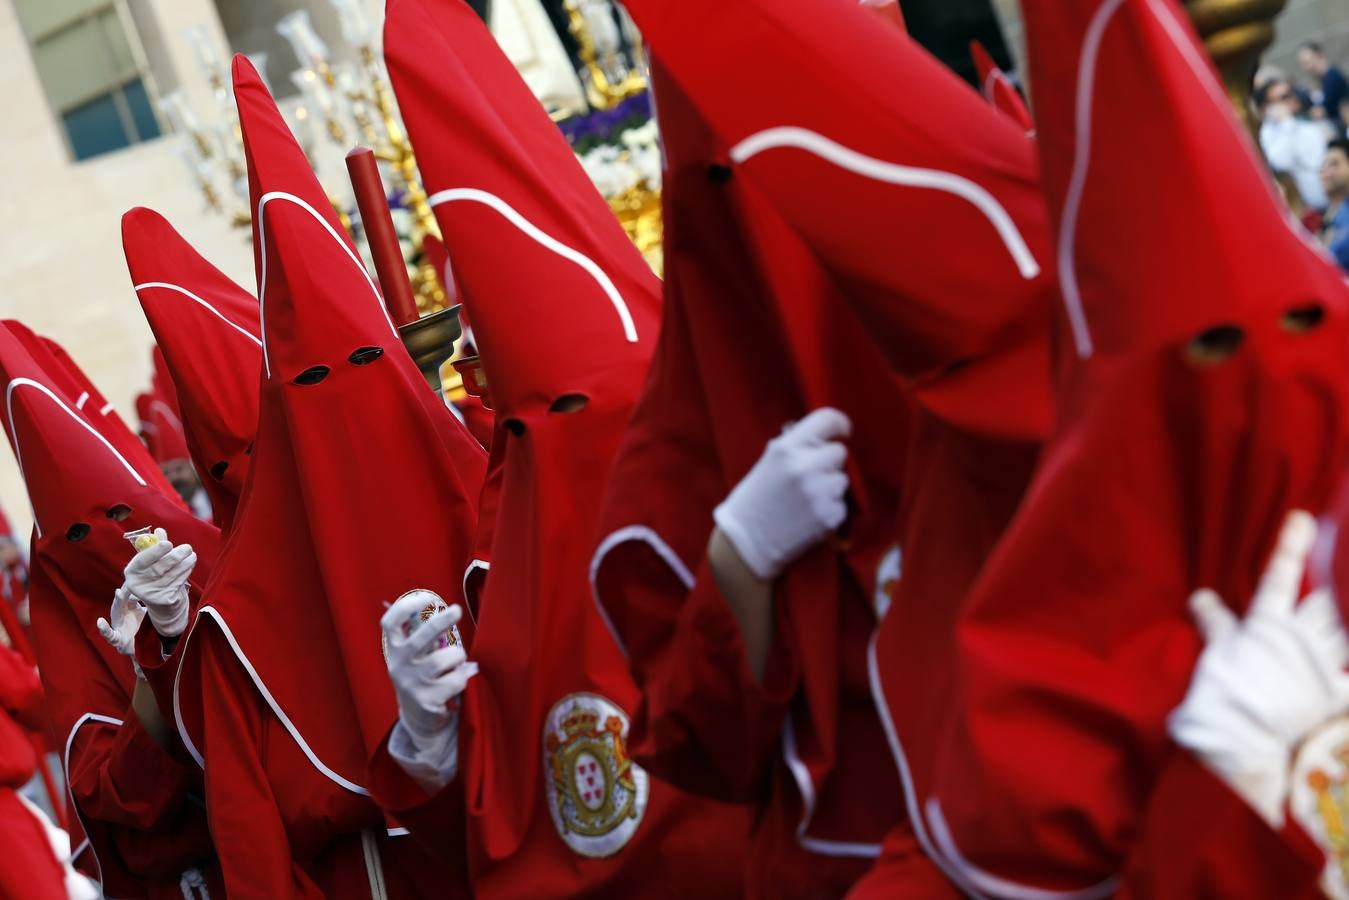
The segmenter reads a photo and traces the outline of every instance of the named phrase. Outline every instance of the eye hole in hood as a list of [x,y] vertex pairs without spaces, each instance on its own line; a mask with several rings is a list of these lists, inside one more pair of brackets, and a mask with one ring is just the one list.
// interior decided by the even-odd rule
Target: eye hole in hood
[[1303,334],[1315,329],[1324,321],[1325,311],[1321,304],[1313,302],[1287,310],[1280,318],[1280,325],[1282,329],[1291,334]]
[[1245,333],[1239,326],[1224,324],[1207,329],[1192,339],[1187,346],[1185,352],[1187,359],[1193,364],[1200,367],[1214,366],[1223,363],[1236,353],[1244,341]]
[[330,372],[329,366],[317,365],[304,370],[293,379],[293,383],[298,385],[307,386],[318,384],[326,378]]
[[353,365],[362,366],[370,364],[382,357],[384,353],[383,348],[374,346],[359,347],[351,353],[347,360]]

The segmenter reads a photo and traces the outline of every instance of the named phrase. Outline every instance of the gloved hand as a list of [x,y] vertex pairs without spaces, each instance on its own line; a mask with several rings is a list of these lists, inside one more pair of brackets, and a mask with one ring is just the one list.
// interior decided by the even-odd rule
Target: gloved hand
[[844,470],[848,449],[839,441],[850,434],[851,424],[846,415],[833,408],[820,408],[785,428],[782,434],[770,441],[759,460],[715,510],[713,519],[747,566],[760,579],[771,580],[802,553],[842,524],[848,512],[844,498],[849,482]]
[[146,615],[146,609],[123,586],[116,589],[108,618],[99,618],[96,623],[100,635],[119,653],[126,656],[134,656],[135,638]]
[[400,597],[381,617],[389,672],[399,706],[399,721],[390,740],[390,755],[428,791],[439,789],[452,778],[457,765],[458,699],[478,669],[477,664],[467,661],[462,645],[442,646],[445,633],[463,617],[460,605],[449,606],[421,621],[421,613],[427,606],[441,602],[437,595],[429,591],[417,590]]
[[164,638],[177,638],[186,629],[189,611],[188,580],[198,558],[190,544],[175,545],[167,540],[167,533],[161,528],[154,531],[160,541],[138,552],[124,569],[125,587],[133,596],[144,604],[155,630]]
[[1316,537],[1316,522],[1307,512],[1290,512],[1246,617],[1239,621],[1214,592],[1201,589],[1190,598],[1190,607],[1206,642],[1187,695],[1169,719],[1169,731],[1175,741],[1193,752],[1275,828],[1282,826],[1293,748],[1314,729],[1349,708],[1349,640],[1330,591],[1318,590],[1298,604],[1305,559]]

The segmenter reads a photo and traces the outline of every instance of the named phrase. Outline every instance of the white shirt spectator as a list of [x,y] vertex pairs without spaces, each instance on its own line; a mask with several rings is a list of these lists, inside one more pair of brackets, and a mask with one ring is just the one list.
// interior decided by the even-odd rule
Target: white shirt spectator
[[1320,169],[1325,156],[1327,140],[1325,131],[1321,125],[1292,116],[1285,118],[1267,116],[1260,130],[1260,144],[1272,169],[1278,172],[1286,172],[1292,177],[1305,204],[1308,208],[1325,209],[1327,199],[1320,182]]

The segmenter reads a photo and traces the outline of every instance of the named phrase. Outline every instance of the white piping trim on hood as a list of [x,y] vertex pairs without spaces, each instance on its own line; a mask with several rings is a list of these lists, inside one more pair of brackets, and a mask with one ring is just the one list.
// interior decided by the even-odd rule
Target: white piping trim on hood
[[244,336],[260,347],[263,345],[259,336],[255,335],[223,315],[216,307],[190,290],[177,284],[166,282],[153,281],[134,285],[133,289],[137,292],[154,288],[159,288],[177,292],[187,297],[207,310],[231,328]]
[[428,202],[432,207],[455,201],[470,201],[483,204],[497,212],[523,233],[547,249],[581,267],[597,282],[614,307],[621,322],[626,340],[630,343],[639,342],[634,322],[626,303],[610,278],[593,259],[562,243],[541,230],[499,196],[482,190],[471,188],[453,188],[439,191],[429,197]]
[[1041,268],[1013,219],[1004,206],[984,187],[965,177],[941,170],[906,166],[870,157],[809,129],[795,126],[777,126],[760,131],[745,138],[732,147],[729,156],[734,163],[740,164],[765,151],[781,148],[795,148],[812,154],[836,166],[865,178],[898,186],[937,190],[959,197],[974,206],[991,224],[1014,261],[1022,278],[1028,280],[1039,276]]
[[[6,409],[17,463],[27,486],[27,480],[18,435],[13,415],[12,399],[15,389],[20,386],[29,386],[35,388],[52,400],[78,424],[105,446],[126,469],[140,486],[144,487],[148,484],[123,455],[103,436],[45,385],[25,377],[16,377],[10,381],[6,389]],[[42,538],[42,532],[29,490],[30,507],[33,514],[34,527],[38,537]]]
[[329,222],[308,203],[296,195],[282,191],[272,191],[265,194],[259,199],[255,220],[258,224],[259,266],[259,294],[261,341],[266,377],[271,378],[270,361],[267,350],[265,305],[268,257],[267,253],[265,207],[270,201],[279,199],[289,201],[307,212],[322,226],[324,230],[340,247],[356,266],[368,284],[378,307],[396,340],[399,336],[380,294],[366,267],[342,238],[338,235]]

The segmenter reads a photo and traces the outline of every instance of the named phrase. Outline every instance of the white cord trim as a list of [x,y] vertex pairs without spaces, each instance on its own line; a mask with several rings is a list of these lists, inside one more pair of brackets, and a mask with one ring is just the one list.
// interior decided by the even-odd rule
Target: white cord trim
[[371,900],[387,900],[388,894],[382,869],[382,862],[375,833],[372,829],[366,829],[361,832],[361,839],[363,854],[371,896]]
[[944,817],[939,800],[932,796],[926,801],[925,808],[933,837],[943,853],[981,893],[989,896],[1014,900],[1096,900],[1114,895],[1118,887],[1118,878],[1112,876],[1095,885],[1080,889],[1063,891],[1030,887],[986,872],[966,860],[955,843]]
[[1118,879],[1113,876],[1095,885],[1078,890],[1058,891],[1030,887],[995,876],[976,867],[963,857],[953,839],[936,801],[930,798],[924,811],[935,819],[929,825],[919,804],[914,783],[905,752],[892,719],[880,676],[876,650],[877,638],[874,634],[868,646],[867,666],[873,702],[884,730],[902,782],[908,815],[920,844],[927,855],[959,889],[977,900],[1093,900],[1111,895],[1118,885]]
[[92,855],[98,875],[97,881],[102,885],[103,875],[101,864],[97,852],[88,836],[89,829],[71,791],[70,758],[74,739],[80,728],[91,721],[120,727],[124,724],[124,720],[94,713],[86,712],[74,723],[65,743],[63,760],[66,791],[71,800],[71,805],[87,838],[70,857],[72,865],[79,854],[87,847]]
[[462,579],[461,592],[466,610],[475,626],[477,622],[473,604],[469,603],[468,592],[468,581],[474,571],[481,570],[485,572],[490,571],[490,562],[475,558],[468,565],[465,569]]
[[156,399],[151,401],[151,409],[158,409],[171,423],[179,432],[185,432],[180,420],[171,407],[166,402]]
[[455,188],[437,191],[427,200],[432,207],[445,203],[464,200],[483,204],[497,212],[526,235],[547,249],[581,267],[597,282],[614,307],[621,322],[626,340],[630,343],[637,343],[638,337],[634,322],[626,303],[610,278],[593,259],[562,243],[541,230],[500,197],[494,194],[474,188]]
[[1122,5],[1123,0],[1105,0],[1092,17],[1085,35],[1076,81],[1074,153],[1058,238],[1059,275],[1063,298],[1079,359],[1089,358],[1095,351],[1086,317],[1077,275],[1076,254],[1076,240],[1079,218],[1091,160],[1094,87],[1101,44],[1107,27]]
[[817,800],[815,788],[807,767],[800,757],[793,722],[789,713],[783,722],[782,737],[782,750],[785,760],[802,800],[803,812],[796,830],[796,839],[802,847],[817,854],[838,857],[863,858],[879,858],[881,851],[881,844],[838,841],[812,837],[806,834],[813,817]]
[[1037,277],[1042,269],[1007,209],[987,189],[965,177],[941,170],[905,166],[867,156],[806,128],[791,126],[777,126],[750,135],[731,148],[730,157],[737,164],[742,164],[754,156],[771,149],[790,147],[811,153],[834,165],[865,178],[904,187],[937,190],[957,196],[974,206],[991,224],[1016,264],[1020,275],[1027,280]]
[[[369,796],[369,790],[343,777],[322,762],[275,699],[240,646],[220,613],[212,606],[202,606],[198,613],[198,623],[189,632],[187,640],[191,639],[200,626],[200,617],[208,615],[215,620],[225,638],[241,664],[268,705],[312,765],[323,775],[344,789],[362,796]],[[175,678],[173,697],[175,720],[185,746],[198,765],[205,769],[203,756],[191,739],[182,716],[180,699],[181,667]]]
[[592,596],[600,617],[620,651],[627,657],[627,650],[605,608],[597,588],[597,576],[605,556],[618,545],[631,541],[646,543],[680,580],[686,590],[691,590],[695,581],[693,573],[654,529],[644,525],[629,525],[618,529],[606,536],[599,544],[593,556],[589,569],[589,577]]
[[261,338],[247,330],[225,316],[213,305],[190,290],[177,284],[166,282],[153,281],[134,285],[134,290],[138,293],[143,290],[158,288],[177,292],[187,297],[204,308],[228,326],[260,347],[262,343]]
[[1005,77],[999,68],[995,66],[989,70],[982,82],[981,89],[983,95],[988,102],[993,103],[995,100],[995,85],[1000,80],[1000,76]]
[[[27,386],[35,388],[54,402],[76,422],[112,453],[140,486],[145,487],[147,483],[123,455],[102,435],[46,386],[25,376],[11,379],[6,390],[6,406],[16,459],[22,476],[27,484],[22,453],[13,415],[12,400],[15,389],[21,386]],[[39,538],[43,535],[29,491],[30,508],[33,515],[34,527]]]
[[366,267],[328,221],[307,202],[294,194],[282,191],[271,191],[259,198],[255,220],[258,224],[258,240],[260,256],[259,291],[261,341],[266,377],[271,378],[270,361],[267,348],[265,308],[268,258],[267,253],[265,207],[272,200],[284,200],[292,203],[309,213],[323,228],[326,233],[337,243],[363,276],[394,338],[398,339],[398,332],[391,319],[380,294]]

